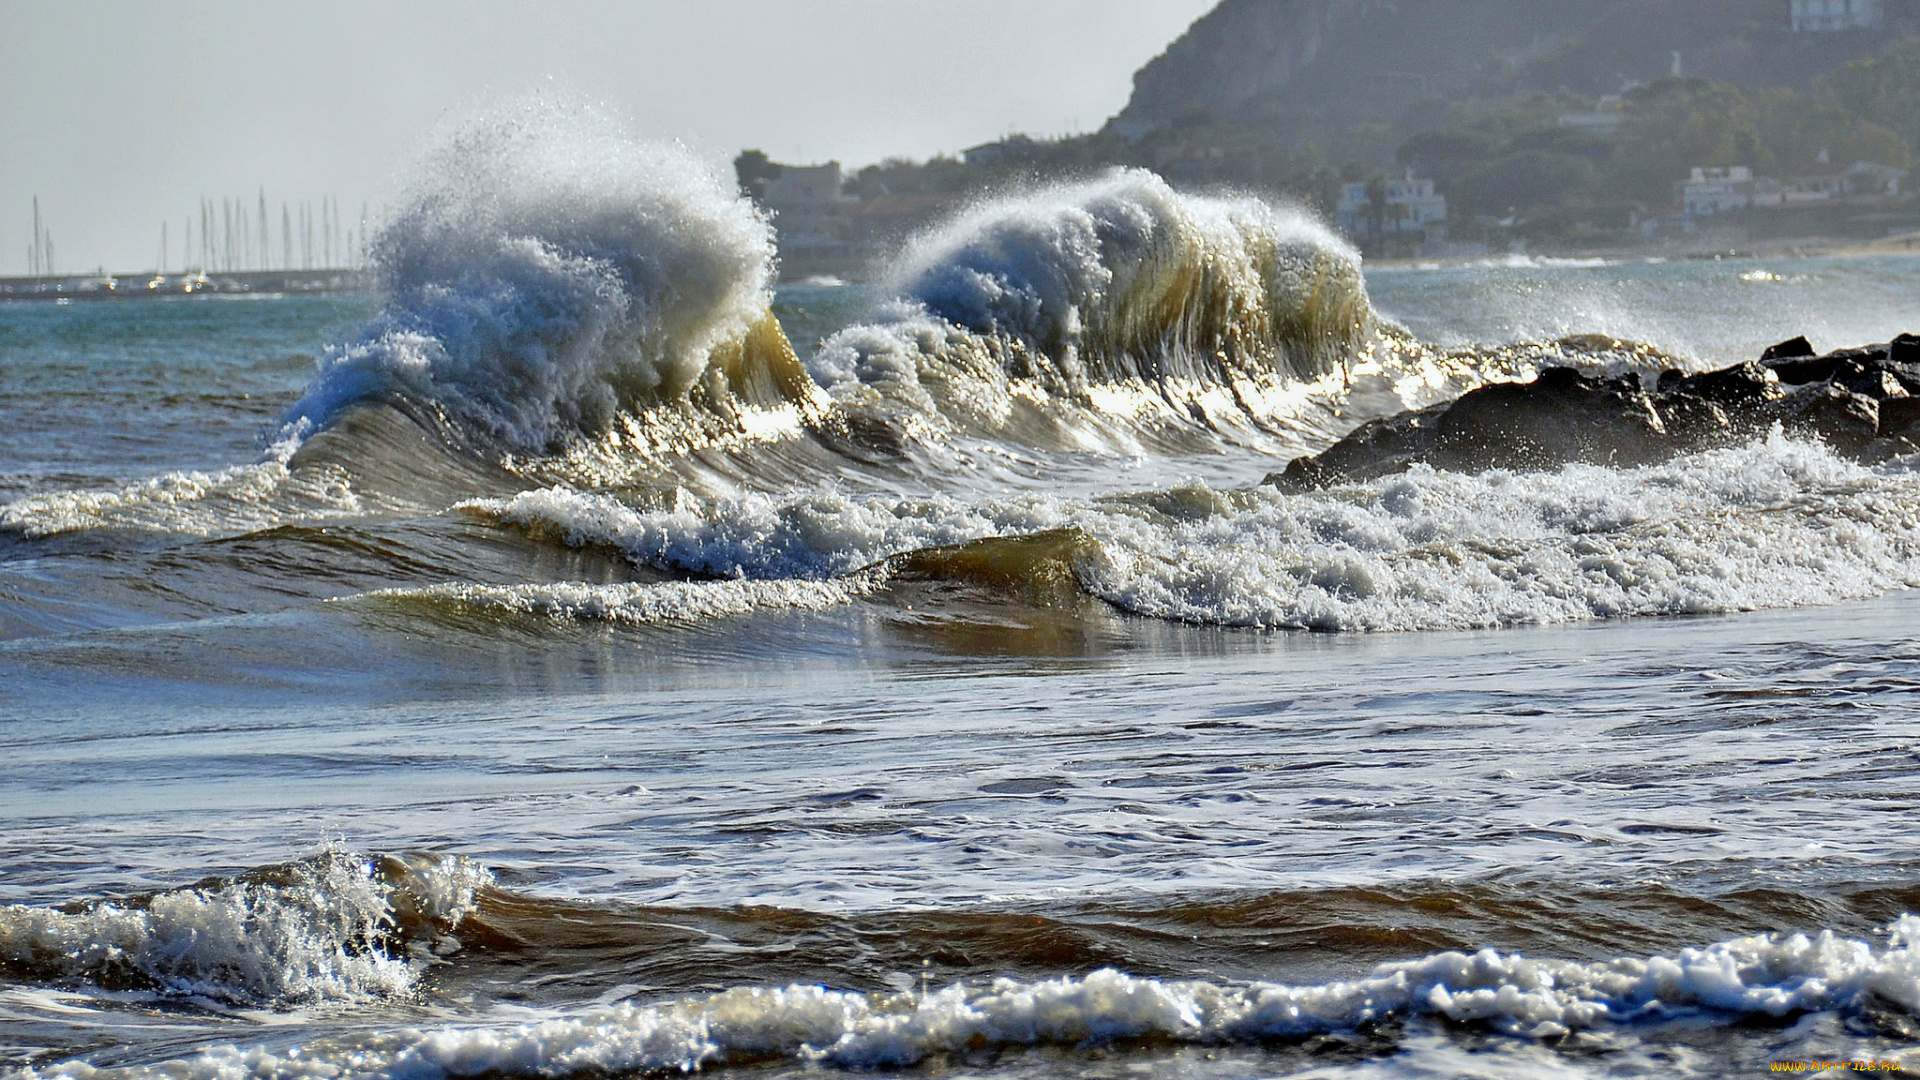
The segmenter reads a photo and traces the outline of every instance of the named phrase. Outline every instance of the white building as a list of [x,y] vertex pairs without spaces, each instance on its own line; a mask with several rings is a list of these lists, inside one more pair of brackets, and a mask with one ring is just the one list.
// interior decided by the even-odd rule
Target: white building
[[1625,123],[1626,115],[1623,111],[1615,109],[1560,114],[1557,119],[1557,126],[1561,128],[1611,135],[1618,131]]
[[[1435,239],[1434,233],[1443,232],[1447,216],[1446,197],[1435,193],[1433,180],[1413,177],[1410,171],[1404,178],[1386,181],[1385,204],[1379,228],[1385,233],[1423,232]],[[1366,181],[1343,184],[1341,199],[1336,208],[1336,226],[1350,236],[1363,237],[1371,232],[1371,202]]]
[[1882,22],[1882,0],[1790,0],[1790,13],[1792,29],[1795,33],[1809,32],[1831,32],[1877,28]]
[[1762,193],[1770,182],[1764,179],[1757,180],[1753,206],[1791,207],[1826,202],[1851,197],[1857,200],[1891,199],[1899,197],[1905,189],[1909,172],[1866,161],[1859,161],[1844,169],[1822,162],[1814,171],[1794,176],[1775,184],[1778,193],[1770,198],[1763,198]]
[[842,194],[842,168],[836,160],[822,165],[810,166],[780,165],[778,176],[767,181],[762,198],[765,205],[776,213],[802,217],[811,215],[837,213],[844,207],[858,203],[858,198]]
[[1755,186],[1751,168],[1747,166],[1709,167],[1696,166],[1691,169],[1689,178],[1681,184],[1681,203],[1688,217],[1712,215],[1744,208],[1753,204]]
[[1034,140],[1024,135],[1013,135],[1000,140],[967,148],[961,151],[962,162],[969,167],[979,167],[1030,160],[1035,150]]
[[1867,161],[1857,161],[1846,172],[1846,190],[1851,195],[1880,195],[1895,197],[1900,195],[1909,172]]
[[811,166],[780,165],[778,175],[767,180],[760,200],[772,216],[779,248],[783,276],[794,278],[812,275],[846,273],[859,261],[853,238],[853,213],[860,199],[842,193],[842,168],[837,161]]

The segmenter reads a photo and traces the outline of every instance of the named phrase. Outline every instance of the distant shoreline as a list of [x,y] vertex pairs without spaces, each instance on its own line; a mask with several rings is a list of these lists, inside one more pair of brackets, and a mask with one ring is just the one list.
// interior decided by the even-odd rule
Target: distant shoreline
[[[157,275],[152,272],[103,275],[99,273],[45,277],[0,277],[0,301],[36,302],[142,300],[196,296],[336,295],[374,292],[376,276],[367,270],[336,269]],[[1735,258],[1855,257],[1881,255],[1920,255],[1920,233],[1898,237],[1869,241],[1807,237],[1720,248],[1693,246],[1671,250],[1649,245],[1554,249],[1422,257],[1368,257],[1364,266],[1381,269],[1425,269],[1503,264],[1525,260],[1547,264],[1601,259],[1608,263]]]
[[334,268],[330,269],[158,274],[151,271],[121,275],[96,272],[87,274],[0,278],[0,300],[33,302],[133,300],[147,300],[165,297],[256,295],[317,295],[371,292],[375,278],[368,271]]
[[1491,252],[1467,256],[1395,257],[1364,258],[1363,265],[1369,268],[1404,269],[1475,266],[1532,260],[1547,265],[1598,260],[1611,264],[1726,259],[1838,258],[1889,255],[1920,255],[1920,236],[1909,236],[1869,241],[1810,238],[1755,243],[1724,248],[1689,247],[1668,249],[1647,245],[1623,247],[1559,248],[1517,252]]

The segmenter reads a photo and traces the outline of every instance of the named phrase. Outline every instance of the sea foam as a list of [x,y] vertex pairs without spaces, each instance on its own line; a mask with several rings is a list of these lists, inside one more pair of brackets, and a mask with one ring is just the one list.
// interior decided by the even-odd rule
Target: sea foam
[[83,985],[254,1005],[343,1002],[404,994],[412,988],[418,970],[405,945],[453,928],[474,907],[476,890],[490,882],[487,872],[460,858],[368,858],[331,850],[314,858],[230,880],[215,881],[126,901],[104,901],[54,908],[18,904],[0,906],[0,972],[45,983]]
[[179,471],[106,490],[65,490],[33,495],[0,506],[0,529],[31,539],[94,529],[128,529],[205,536],[248,531],[280,523],[293,515],[316,520],[352,516],[389,505],[380,499],[368,499],[356,490],[348,473],[336,466],[296,471],[288,465],[300,442],[293,436],[276,442],[259,462],[206,471]]
[[856,496],[831,492],[794,496],[703,497],[680,490],[669,505],[639,508],[608,495],[555,488],[463,504],[463,511],[555,536],[571,544],[612,546],[636,563],[674,571],[763,580],[829,580],[911,551],[985,538],[1077,529],[1092,542],[1076,549],[1074,572],[1085,591],[1133,614],[1216,625],[1333,630],[1401,630],[1478,627],[1645,615],[1707,613],[1837,602],[1920,583],[1920,478],[1904,460],[1870,468],[1840,458],[1821,445],[1774,434],[1764,440],[1631,470],[1574,464],[1553,472],[1458,474],[1425,469],[1326,491],[1293,493],[1266,487],[1215,490],[1202,483],[1088,499],[1031,494],[1002,498]]
[[1112,969],[1035,981],[1002,978],[919,994],[872,995],[807,986],[737,988],[710,996],[646,1004],[626,1003],[530,1022],[395,1030],[359,1038],[318,1040],[293,1050],[223,1046],[159,1066],[104,1070],[76,1062],[25,1074],[34,1077],[332,1077],[349,1070],[356,1076],[417,1078],[476,1075],[561,1077],[692,1070],[709,1065],[778,1058],[857,1069],[909,1066],[941,1054],[1022,1045],[1077,1045],[1139,1039],[1218,1045],[1346,1031],[1398,1017],[1422,1016],[1486,1028],[1519,1039],[1552,1040],[1576,1031],[1693,1017],[1727,1019],[1849,1009],[1876,999],[1920,1011],[1920,917],[1902,915],[1883,946],[1831,934],[1758,934],[1663,956],[1594,962],[1540,960],[1490,950],[1442,953],[1379,966],[1366,976],[1313,985],[1260,982],[1233,984],[1134,977]]
[[765,611],[791,610],[815,611],[846,604],[877,589],[885,575],[870,574],[829,581],[756,581],[744,580],[600,584],[572,582],[483,585],[452,583],[422,587],[385,589],[346,598],[342,602],[392,602],[436,605],[454,609],[537,616],[558,620],[595,620],[638,625],[695,622]]

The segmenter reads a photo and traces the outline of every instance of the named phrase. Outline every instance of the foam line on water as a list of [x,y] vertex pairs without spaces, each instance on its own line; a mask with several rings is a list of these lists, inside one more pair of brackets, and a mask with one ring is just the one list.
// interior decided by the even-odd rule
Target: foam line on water
[[850,603],[872,592],[884,578],[878,573],[827,581],[786,580],[764,581],[742,580],[687,582],[598,584],[573,582],[485,585],[450,583],[423,587],[385,589],[345,598],[338,602],[378,601],[434,604],[456,609],[537,616],[558,620],[602,621],[638,625],[694,622],[778,610],[818,611]]
[[703,497],[680,489],[670,506],[654,509],[633,507],[610,495],[551,488],[521,493],[509,498],[468,501],[456,508],[466,513],[553,534],[573,545],[604,545],[616,548],[637,564],[718,576],[822,581],[857,571],[898,552],[1004,534],[1040,531],[1067,524],[1062,501],[1041,496],[970,503],[956,496],[937,495],[901,500],[822,492],[795,497],[754,494],[732,497]]
[[294,1051],[227,1045],[155,1067],[98,1069],[79,1061],[25,1074],[30,1077],[223,1077],[354,1076],[432,1078],[473,1074],[561,1077],[693,1070],[710,1065],[778,1058],[856,1069],[910,1066],[938,1054],[1019,1045],[1075,1045],[1130,1039],[1206,1044],[1233,1044],[1351,1030],[1396,1017],[1430,1017],[1447,1023],[1481,1025],[1516,1039],[1550,1040],[1570,1033],[1695,1017],[1722,1022],[1851,1008],[1876,1000],[1920,1012],[1920,917],[1908,914],[1890,925],[1884,945],[1831,933],[1755,935],[1660,956],[1589,962],[1528,958],[1518,954],[1446,952],[1379,966],[1366,976],[1313,985],[1152,979],[1105,969],[1080,977],[957,984],[926,994],[871,995],[802,985],[736,988],[711,996],[647,1004],[625,1003],[530,1022],[415,1028],[310,1043]]
[[244,532],[279,524],[293,516],[321,519],[354,516],[388,504],[367,498],[355,490],[349,476],[337,466],[297,470],[288,465],[300,442],[297,436],[277,441],[259,462],[210,471],[178,471],[109,490],[66,490],[33,495],[0,506],[0,529],[31,539],[94,529],[120,528],[203,536]]

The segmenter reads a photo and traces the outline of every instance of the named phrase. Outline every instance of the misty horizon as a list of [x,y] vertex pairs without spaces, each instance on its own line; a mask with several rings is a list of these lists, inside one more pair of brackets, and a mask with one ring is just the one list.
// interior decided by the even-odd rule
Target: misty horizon
[[[158,10],[131,4],[59,9],[12,4],[0,43],[0,144],[10,148],[0,176],[0,276],[27,273],[35,196],[61,273],[151,270],[160,252],[162,223],[176,263],[189,219],[198,231],[201,199],[244,201],[254,217],[263,191],[278,263],[282,209],[336,200],[355,229],[362,203],[376,220],[436,132],[504,101],[545,92],[588,98],[626,119],[636,137],[684,142],[721,171],[742,148],[759,148],[782,160],[863,165],[894,157],[927,158],[1018,132],[1051,135],[1096,128],[1126,103],[1132,74],[1211,5],[1203,1],[1028,5],[986,0],[965,8],[845,2],[805,6],[739,1],[694,7],[576,3],[559,10],[529,5],[412,5],[394,12],[370,3],[290,10],[212,3]],[[983,26],[1002,28],[991,51],[960,47]]]

